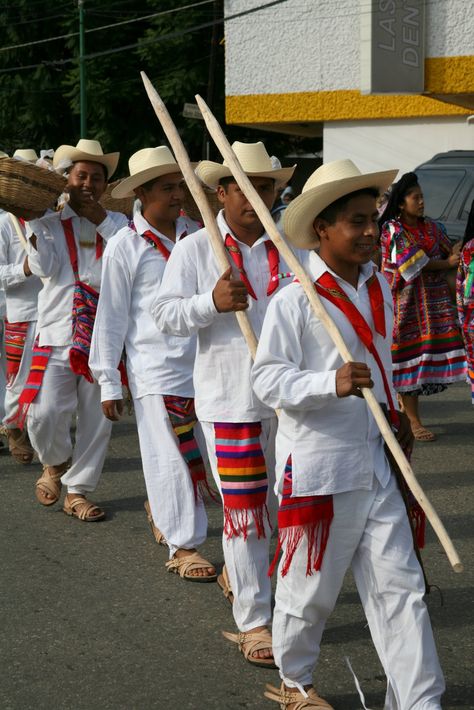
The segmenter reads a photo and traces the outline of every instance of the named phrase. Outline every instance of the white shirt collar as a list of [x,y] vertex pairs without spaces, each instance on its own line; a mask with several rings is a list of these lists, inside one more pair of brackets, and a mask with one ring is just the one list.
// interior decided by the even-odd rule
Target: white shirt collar
[[[309,269],[310,275],[313,281],[319,279],[322,274],[326,272],[330,273],[335,279],[352,288],[354,287],[347,282],[330,268],[316,252],[312,251],[309,260]],[[360,266],[359,279],[358,278],[357,290],[374,274],[375,264],[371,261],[370,261]]]
[[227,223],[224,216],[224,211],[222,208],[217,215],[217,223],[223,237],[229,234],[237,241],[247,247],[252,248],[264,242],[269,240],[270,238],[266,232],[263,233],[262,236],[257,239],[251,247],[238,239],[238,238],[233,232]]
[[[138,233],[142,234],[146,231],[150,230],[160,238],[172,243],[174,242],[151,225],[147,221],[143,216],[141,212],[137,211],[133,217],[133,222]],[[176,220],[175,227],[176,243],[187,230],[186,225],[186,221],[180,216]]]

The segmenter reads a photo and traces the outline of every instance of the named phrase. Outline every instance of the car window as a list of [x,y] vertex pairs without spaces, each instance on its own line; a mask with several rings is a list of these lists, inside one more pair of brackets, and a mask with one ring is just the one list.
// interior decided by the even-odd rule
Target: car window
[[460,218],[463,222],[467,222],[470,210],[474,200],[474,187],[473,187],[464,203]]
[[425,170],[421,169],[416,171],[422,191],[423,191],[425,204],[425,214],[434,219],[438,219],[442,217],[448,204],[465,176],[465,170]]

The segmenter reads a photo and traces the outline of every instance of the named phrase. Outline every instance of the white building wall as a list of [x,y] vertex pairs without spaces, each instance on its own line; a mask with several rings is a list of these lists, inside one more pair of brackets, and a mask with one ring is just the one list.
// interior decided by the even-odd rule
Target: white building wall
[[338,121],[325,123],[323,131],[323,158],[324,162],[347,158],[352,159],[362,172],[369,172],[398,167],[402,173],[409,171],[429,159],[436,153],[452,150],[474,150],[474,123],[468,123],[465,117],[456,118],[389,120],[346,122]]
[[[368,7],[367,0],[288,0],[283,3],[225,23],[226,47],[226,95],[263,94],[328,91],[360,88],[360,14]],[[426,57],[461,56],[474,54],[474,13],[472,0],[426,0]],[[266,4],[268,0],[225,0],[225,17]]]

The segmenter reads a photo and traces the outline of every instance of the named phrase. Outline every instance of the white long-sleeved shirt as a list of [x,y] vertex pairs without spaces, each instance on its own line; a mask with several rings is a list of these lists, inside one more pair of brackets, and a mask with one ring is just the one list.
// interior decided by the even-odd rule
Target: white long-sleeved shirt
[[37,236],[36,248],[29,244],[29,263],[31,271],[38,276],[47,279],[38,297],[38,329],[40,346],[70,346],[72,342],[71,318],[75,277],[72,269],[62,222],[71,217],[77,249],[79,278],[96,290],[100,289],[102,258],[96,259],[96,232],[106,241],[127,224],[127,218],[121,213],[108,211],[105,219],[98,225],[78,216],[69,205],[65,205],[61,212],[47,215],[38,220],[33,220],[28,223],[29,229]]
[[11,322],[30,322],[37,319],[37,307],[38,295],[42,287],[40,279],[34,275],[26,276],[23,267],[26,254],[17,234],[14,226],[8,213],[1,213],[0,218],[0,286],[5,290],[6,304],[6,317]]
[[[267,312],[252,373],[253,386],[258,397],[270,406],[281,409],[276,444],[277,467],[277,487],[280,491],[286,460],[291,453],[293,468],[293,496],[330,494],[359,489],[371,489],[374,474],[384,487],[390,478],[390,469],[384,453],[382,436],[364,399],[354,396],[339,398],[336,393],[336,370],[344,364],[331,338],[313,312],[301,285],[295,282],[291,284],[272,301]],[[326,271],[332,274],[374,331],[374,343],[386,371],[394,403],[396,399],[392,384],[391,340],[393,316],[393,303],[389,287],[384,278],[378,275],[383,294],[387,334],[385,338],[375,332],[366,282],[373,273],[374,265],[370,263],[361,267],[357,289],[331,271],[316,253],[311,252],[309,266],[310,276],[314,282]],[[354,361],[367,363],[371,371],[375,396],[380,403],[388,403],[380,371],[373,357],[364,346],[348,319],[336,305],[321,297],[324,307],[335,323],[348,347]]]
[[[184,397],[194,397],[192,377],[196,344],[195,337],[182,337],[165,335],[158,330],[151,315],[151,304],[161,281],[166,264],[165,257],[141,236],[145,231],[150,230],[161,239],[165,247],[171,252],[175,246],[174,242],[153,228],[139,212],[134,215],[135,232],[128,227],[120,230],[108,243],[103,258],[102,282],[89,359],[89,365],[101,388],[101,401],[121,399],[122,395],[120,376],[117,366],[124,346],[127,354],[127,370],[131,392],[135,399],[151,394],[171,394]],[[179,217],[176,222],[176,244],[185,235],[197,230],[199,225],[188,218]]]
[[[204,228],[178,244],[169,259],[158,294],[152,306],[152,313],[159,329],[168,334],[187,336],[197,333],[197,349],[194,373],[195,401],[197,415],[202,421],[217,422],[254,422],[274,416],[274,411],[255,396],[250,385],[251,358],[234,313],[219,313],[214,304],[212,292],[221,274],[207,233]],[[259,336],[268,304],[275,295],[267,296],[270,273],[265,244],[269,237],[265,234],[250,247],[237,239],[228,226],[221,210],[217,220],[222,237],[231,234],[237,241],[242,254],[244,267],[258,300],[249,297],[249,307],[246,312],[255,334]],[[279,272],[289,271],[286,263],[280,260]],[[281,282],[276,294],[285,282]],[[305,258],[306,252],[300,255]]]

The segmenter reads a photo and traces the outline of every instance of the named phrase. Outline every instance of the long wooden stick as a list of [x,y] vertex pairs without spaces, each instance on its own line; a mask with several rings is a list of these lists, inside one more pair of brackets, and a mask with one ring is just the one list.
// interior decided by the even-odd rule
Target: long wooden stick
[[[148,96],[162,127],[164,132],[168,139],[186,183],[198,207],[203,219],[204,225],[209,235],[212,247],[220,269],[225,272],[231,264],[212,210],[209,204],[203,188],[194,172],[186,150],[166,107],[145,73],[141,71],[141,76]],[[252,359],[254,359],[258,342],[247,315],[243,310],[235,313],[240,328],[248,346]]]
[[[280,234],[267,208],[243,170],[220,126],[203,99],[197,94],[196,99],[210,134],[230,169],[238,185],[252,205],[266,231],[301,284],[316,316],[322,322],[344,361],[354,361],[337,327],[323,306],[310,278]],[[455,572],[461,572],[464,567],[439,517],[420,486],[407,459],[394,435],[384,414],[371,389],[363,387],[362,392],[385,441],[393,455],[411,491],[424,511],[444,550]]]

